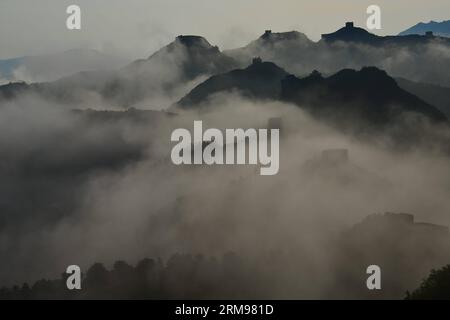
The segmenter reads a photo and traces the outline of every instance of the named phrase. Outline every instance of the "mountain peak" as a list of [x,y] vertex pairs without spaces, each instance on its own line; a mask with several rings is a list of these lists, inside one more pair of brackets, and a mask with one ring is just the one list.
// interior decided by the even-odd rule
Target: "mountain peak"
[[283,75],[283,76],[287,75],[286,71],[277,65],[275,63],[266,61],[262,61],[262,59],[258,57],[255,57],[252,61],[252,63],[245,69],[244,70],[251,73],[258,73],[262,76],[266,74],[271,74],[279,76],[279,75]]
[[259,39],[265,41],[287,41],[292,40],[307,39],[307,37],[303,34],[297,31],[280,32],[278,33],[272,32],[272,30],[265,30],[265,34],[261,35]]
[[194,47],[206,49],[214,48],[213,47],[204,37],[193,35],[180,35],[176,37],[175,43],[178,43],[183,45],[189,48]]
[[263,62],[260,58],[256,57],[250,65],[244,69],[236,69],[226,73],[216,75],[211,77],[196,87],[176,104],[181,108],[195,107],[207,102],[212,95],[221,92],[226,92],[239,91],[243,96],[260,99],[278,99],[281,87],[280,86],[281,80],[289,74],[274,63],[270,62]]
[[362,28],[355,27],[353,22],[346,22],[345,26],[335,32],[327,34],[322,34],[322,40],[330,42],[337,41],[348,41],[368,43],[373,43],[381,38],[373,34]]

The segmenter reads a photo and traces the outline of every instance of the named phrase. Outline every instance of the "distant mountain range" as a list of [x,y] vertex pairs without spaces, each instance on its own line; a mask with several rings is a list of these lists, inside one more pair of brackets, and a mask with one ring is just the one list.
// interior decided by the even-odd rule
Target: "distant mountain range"
[[399,33],[400,36],[416,34],[423,35],[427,33],[425,32],[433,32],[433,34],[446,37],[450,37],[450,20],[440,22],[432,21],[428,22],[430,23],[425,23],[421,22],[404,31]]
[[[215,74],[229,70],[237,66],[235,61],[231,58],[221,53],[217,46],[213,46],[204,38],[200,36],[188,35],[180,35],[171,43],[154,53],[147,59],[138,60],[127,66],[123,71],[141,74],[155,71],[153,64],[157,62],[166,64],[172,63],[176,65],[178,70],[173,70],[184,80],[189,80],[205,74]],[[160,72],[163,70],[156,70]]]
[[[256,40],[241,48],[223,51],[224,53],[234,58],[240,63],[241,67],[245,67],[253,57],[258,56],[265,61],[271,61],[293,74],[306,76],[314,70],[320,70],[324,74],[331,75],[345,68],[358,69],[367,66],[375,66],[386,71],[392,76],[405,78],[418,82],[431,83],[450,87],[450,55],[440,54],[441,48],[450,47],[450,38],[428,35],[390,36],[378,36],[356,26],[351,22],[347,22],[344,27],[332,33],[322,35],[322,40],[314,42],[307,38],[304,34],[294,31],[278,33],[267,30]],[[439,53],[439,59],[435,58]]]
[[[191,89],[188,84],[197,79],[228,71],[239,66],[235,60],[220,52],[219,48],[211,45],[204,37],[187,35],[177,37],[173,42],[154,53],[147,59],[138,60],[117,71],[113,77],[101,84],[103,96],[117,101],[121,104],[129,106],[146,99],[150,99],[160,95],[183,95],[185,91]],[[187,85],[188,89],[181,89]]]
[[[436,82],[450,85],[450,56],[441,55],[439,60],[434,53],[434,47],[450,46],[450,39],[430,35],[398,36],[379,37],[348,22],[344,27],[331,34],[325,34],[319,42],[313,42],[301,33],[295,31],[279,33],[266,30],[262,36],[244,47],[222,52],[202,37],[190,35],[179,36],[172,42],[145,59],[138,60],[116,70],[89,71],[79,73],[50,82],[29,84],[15,83],[0,87],[0,99],[12,99],[30,92],[62,104],[91,107],[92,101],[103,101],[107,104],[126,108],[149,103],[159,110],[176,102],[182,108],[189,108],[206,102],[214,93],[237,91],[244,96],[257,99],[270,99],[286,101],[311,108],[311,112],[318,114],[339,113],[341,117],[354,116],[368,121],[373,124],[386,122],[391,117],[406,111],[413,111],[436,121],[445,120],[447,90],[424,90],[423,82]],[[390,75],[416,82],[417,86],[403,81],[400,87]],[[327,109],[326,105],[339,105],[339,108]],[[321,70],[322,74],[311,70]]]
[[[93,94],[111,104],[126,107],[130,107],[147,100],[157,101],[164,106],[170,102],[158,100],[162,97],[175,96],[173,103],[192,88],[190,82],[202,77],[206,77],[219,73],[228,71],[239,66],[236,61],[220,52],[218,48],[212,46],[204,37],[194,36],[178,36],[173,42],[153,54],[148,58],[135,61],[119,69],[114,70],[81,72],[52,82],[29,85],[20,85],[14,84],[7,86],[0,87],[0,97],[16,97],[15,90],[37,93],[42,96],[61,103],[70,104],[83,104],[83,97],[92,97]],[[159,110],[163,106],[158,106]]]
[[[322,34],[322,41],[332,42],[336,41],[351,42],[369,44],[374,46],[391,45],[415,45],[439,38],[439,35],[432,33],[408,33],[396,36],[380,36],[373,34],[362,28],[356,27],[354,26],[353,22],[347,22],[345,26],[335,32],[328,34]],[[450,39],[443,38],[439,40],[450,44]],[[426,31],[432,31],[431,29]]]
[[95,50],[87,49],[75,49],[53,54],[34,56],[27,56],[3,60],[0,60],[0,82],[18,81],[37,82],[43,82],[54,81],[60,78],[69,76],[80,71],[103,70],[107,70],[116,69],[122,66],[126,63],[125,59]]

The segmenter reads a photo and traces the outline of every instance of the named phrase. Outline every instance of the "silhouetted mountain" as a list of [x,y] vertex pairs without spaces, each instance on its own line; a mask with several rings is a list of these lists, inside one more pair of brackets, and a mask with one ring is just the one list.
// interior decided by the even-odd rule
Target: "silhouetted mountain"
[[217,47],[211,45],[207,40],[202,37],[196,36],[178,36],[175,41],[151,55],[148,59],[136,61],[120,70],[114,78],[107,81],[104,86],[102,91],[102,95],[118,101],[124,105],[132,105],[141,100],[153,98],[158,95],[172,95],[177,96],[176,90],[182,87],[189,86],[189,82],[194,80],[199,77],[210,76],[219,73],[225,72],[237,67],[237,63],[231,58],[221,53]]
[[377,45],[383,38],[373,34],[362,28],[356,27],[354,26],[353,22],[347,22],[344,27],[332,33],[326,34],[322,34],[322,40],[329,42],[336,41],[340,41],[357,42],[369,44],[373,45]]
[[245,97],[260,99],[278,99],[280,92],[280,81],[288,74],[284,70],[273,63],[269,62],[262,62],[260,58],[255,58],[250,66],[245,69],[238,69],[222,74],[214,76],[210,78],[196,87],[187,95],[178,102],[178,106],[186,108],[196,106],[205,102],[214,94],[221,92],[228,92],[237,91]]
[[422,115],[433,121],[446,121],[445,115],[434,107],[415,96],[400,88],[395,81],[385,72],[374,67],[367,67],[358,71],[346,69],[326,78],[316,71],[304,78],[298,78],[287,73],[273,63],[262,62],[257,57],[250,66],[245,69],[240,69],[212,77],[199,85],[178,102],[178,106],[185,108],[190,107],[197,107],[208,102],[209,98],[216,93],[237,91],[248,98],[280,100],[293,103],[307,110],[319,118],[348,123],[357,123],[362,120],[366,124],[370,124],[375,126],[388,124],[397,120],[409,112]]
[[166,64],[170,63],[177,66],[180,80],[191,80],[202,75],[213,75],[219,73],[225,72],[237,67],[236,62],[231,58],[221,53],[217,46],[212,46],[204,37],[190,35],[186,36],[178,36],[175,41],[151,55],[148,59],[135,61],[121,71],[134,73],[138,75],[148,72],[158,72],[162,77],[166,71],[159,69],[154,71],[154,63],[160,63]]
[[297,31],[282,32],[278,33],[270,30],[266,30],[260,37],[246,46],[241,48],[224,51],[224,53],[231,55],[235,52],[239,51],[244,50],[250,51],[250,53],[255,53],[259,52],[253,50],[267,49],[281,46],[285,44],[293,45],[297,45],[301,47],[314,44],[306,35]]
[[346,68],[359,69],[365,66],[375,66],[386,71],[391,75],[416,81],[432,83],[450,86],[450,56],[445,54],[447,45],[450,49],[450,39],[431,35],[385,36],[378,36],[354,25],[349,21],[344,27],[333,33],[324,34],[319,42],[313,42],[304,35],[298,32],[272,33],[269,29],[257,39],[244,47],[223,52],[239,61],[242,67],[247,65],[248,61],[255,56],[259,56],[265,61],[271,61],[293,74],[302,75],[307,75],[313,70],[320,70],[325,74],[329,75]]
[[[29,87],[33,93],[37,93],[46,98],[53,98],[59,102],[76,104],[81,103],[85,97],[90,97],[94,94],[112,104],[126,107],[134,105],[139,102],[153,99],[159,102],[162,99],[173,98],[172,104],[195,85],[190,83],[200,77],[206,77],[218,73],[225,72],[237,67],[237,63],[231,58],[221,53],[217,47],[212,47],[206,39],[196,36],[179,36],[173,42],[156,52],[147,59],[138,60],[116,71],[103,71],[83,72],[52,82],[33,85]],[[9,91],[13,88],[10,86],[6,89],[0,87],[0,91]],[[162,105],[168,102],[162,101]]]
[[310,76],[300,79],[292,75],[282,81],[282,89],[281,100],[292,102],[308,110],[318,117],[346,123],[351,123],[363,120],[365,124],[378,125],[384,125],[400,119],[407,112],[413,112],[424,116],[431,120],[438,121],[446,121],[445,115],[434,107],[428,104],[417,97],[405,91],[398,86],[394,79],[388,76],[386,72],[373,67],[366,67],[359,71],[345,69],[329,77],[325,78],[317,72],[313,72]]
[[309,58],[308,53],[315,44],[315,43],[302,33],[295,31],[277,33],[267,29],[264,34],[244,47],[225,51],[223,52],[241,62],[242,67],[246,66],[251,58],[256,56],[260,57],[265,61],[272,61],[284,68],[286,68],[294,61],[298,61]]
[[[67,104],[81,104],[91,102],[93,96],[109,105],[127,107],[131,106],[160,108],[174,103],[207,77],[228,72],[246,64],[255,56],[260,56],[265,61],[272,61],[284,69],[296,74],[305,75],[317,68],[327,74],[332,74],[342,69],[357,69],[369,65],[383,69],[395,76],[423,82],[450,84],[450,71],[446,72],[450,64],[449,57],[440,54],[441,59],[436,59],[436,54],[442,46],[450,45],[450,39],[428,35],[392,36],[380,37],[350,23],[334,33],[323,35],[323,39],[317,43],[312,42],[304,35],[295,31],[280,33],[274,33],[268,30],[259,38],[245,47],[227,51],[225,55],[200,36],[179,36],[173,42],[156,52],[147,59],[138,60],[117,71],[96,71],[82,72],[53,82],[36,84],[29,86],[8,85],[0,88],[3,98],[14,98],[17,93],[33,92],[50,99]],[[248,91],[255,91],[262,83],[256,82],[252,89],[248,86]],[[263,97],[265,92],[251,95]],[[191,94],[200,94],[198,89]],[[188,103],[183,99],[182,104]],[[266,94],[272,95],[273,91]]]
[[418,34],[423,35],[427,33],[425,32],[432,32],[437,35],[441,36],[450,37],[450,20],[440,22],[432,21],[428,22],[430,23],[425,23],[421,22],[399,33],[399,35],[405,35]]
[[414,82],[406,79],[400,78],[396,78],[396,81],[400,87],[409,92],[415,95],[423,100],[428,103],[436,107],[446,115],[449,120],[450,118],[450,88],[431,84],[425,83]]
[[0,101],[3,100],[8,100],[16,98],[20,95],[25,93],[29,91],[30,90],[30,86],[24,82],[11,82],[11,83],[4,85],[0,86]]
[[432,32],[427,33],[423,35],[414,34],[410,35],[394,36],[380,36],[373,34],[362,28],[356,27],[354,26],[353,22],[347,22],[345,26],[335,32],[328,34],[322,34],[322,41],[329,42],[334,42],[338,41],[360,43],[376,46],[391,45],[416,45],[422,43],[426,43],[430,41],[439,40],[450,45],[450,39],[435,36]]

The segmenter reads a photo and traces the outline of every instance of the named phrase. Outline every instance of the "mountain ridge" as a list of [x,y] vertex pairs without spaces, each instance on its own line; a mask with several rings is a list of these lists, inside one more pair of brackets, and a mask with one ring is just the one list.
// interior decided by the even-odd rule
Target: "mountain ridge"
[[430,31],[437,35],[443,36],[446,37],[450,37],[450,20],[446,20],[446,21],[437,22],[435,21],[431,21],[427,23],[421,22],[420,22],[413,26],[399,33],[399,35],[423,34]]
[[246,97],[261,99],[265,99],[276,98],[280,92],[276,85],[281,79],[288,75],[286,71],[271,62],[262,62],[260,58],[255,58],[252,63],[246,69],[236,69],[229,72],[213,76],[200,84],[193,89],[176,104],[183,108],[188,108],[204,102],[212,95],[219,92],[229,92],[236,90]]
[[[299,78],[289,73],[272,62],[262,62],[259,58],[255,58],[252,64],[246,68],[231,71],[227,73],[211,77],[196,87],[175,105],[183,109],[197,108],[207,106],[212,96],[220,92],[227,93],[236,91],[247,97],[259,100],[269,99],[293,103],[302,108],[321,118],[334,118],[338,120],[361,120],[365,123],[375,126],[382,126],[400,119],[406,113],[410,112],[421,115],[434,122],[446,122],[447,118],[441,111],[414,95],[402,89],[393,78],[384,71],[374,67],[365,67],[360,70],[344,69],[326,78],[316,70],[307,77]],[[257,88],[253,87],[257,80]],[[276,70],[272,72],[268,70]]]

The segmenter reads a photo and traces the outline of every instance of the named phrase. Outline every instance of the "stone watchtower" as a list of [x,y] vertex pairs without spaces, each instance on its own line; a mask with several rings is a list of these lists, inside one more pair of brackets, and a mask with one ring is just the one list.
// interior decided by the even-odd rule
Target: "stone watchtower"
[[354,23],[352,22],[346,22],[345,25],[346,28],[354,28]]
[[257,64],[261,64],[262,63],[262,59],[259,57],[255,57],[252,59],[252,63],[253,65]]

